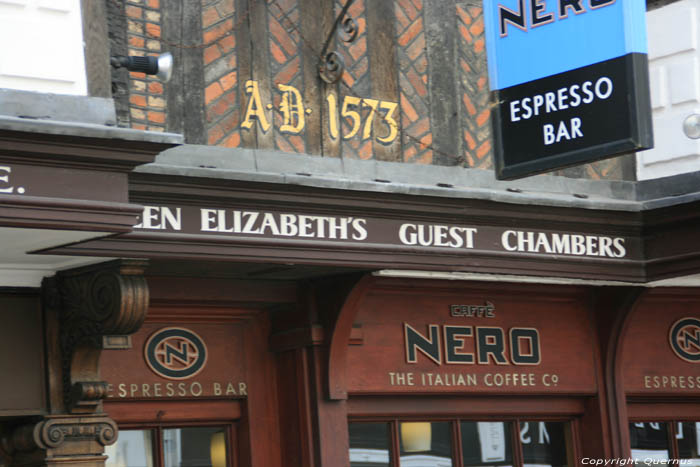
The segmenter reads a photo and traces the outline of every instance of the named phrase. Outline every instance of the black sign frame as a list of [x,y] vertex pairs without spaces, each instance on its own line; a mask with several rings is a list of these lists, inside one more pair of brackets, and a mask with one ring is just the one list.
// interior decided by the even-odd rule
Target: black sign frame
[[[594,162],[634,151],[652,148],[654,144],[649,89],[648,59],[646,54],[632,53],[621,57],[492,92],[492,100],[494,108],[493,125],[496,178],[500,180],[510,180],[577,165]],[[511,102],[516,99],[570,88],[575,85],[581,86],[588,81],[610,75],[614,86],[614,98],[593,100],[591,103],[531,118],[521,126],[510,121]],[[578,141],[573,140],[563,144],[563,152],[549,151],[541,144],[536,144],[537,137],[542,138],[542,133],[532,129],[547,124],[556,126],[564,118],[572,118],[577,113],[587,116],[583,130],[584,136]]]

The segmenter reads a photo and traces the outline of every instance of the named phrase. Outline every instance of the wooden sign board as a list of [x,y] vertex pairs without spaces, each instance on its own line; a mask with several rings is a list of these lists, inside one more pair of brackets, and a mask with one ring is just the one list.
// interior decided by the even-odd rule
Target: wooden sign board
[[363,330],[363,345],[350,347],[348,366],[348,392],[358,394],[425,394],[429,393],[450,394],[478,393],[483,394],[587,394],[596,392],[596,385],[591,330],[588,313],[581,301],[566,297],[550,297],[512,293],[506,294],[499,291],[434,293],[425,290],[407,289],[397,293],[372,294],[365,300],[357,319]]
[[625,392],[629,395],[655,395],[696,396],[700,395],[700,297],[656,295],[647,298],[630,318],[629,326],[624,336],[623,359],[622,363]]
[[108,399],[124,400],[199,399],[222,398],[227,399],[247,397],[246,369],[242,344],[242,330],[239,324],[170,324],[154,323],[144,325],[132,338],[132,348],[127,350],[103,350],[101,362],[102,378],[109,383]]

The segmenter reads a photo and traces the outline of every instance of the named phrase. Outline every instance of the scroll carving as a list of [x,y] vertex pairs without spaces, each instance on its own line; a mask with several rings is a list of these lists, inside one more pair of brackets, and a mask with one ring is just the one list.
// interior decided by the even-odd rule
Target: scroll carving
[[60,344],[62,353],[63,389],[65,408],[71,413],[91,413],[97,411],[107,391],[107,384],[99,379],[99,360],[105,336],[131,334],[138,330],[146,317],[149,300],[148,287],[143,273],[147,262],[138,260],[120,260],[108,264],[60,273],[44,285],[46,304],[57,308],[60,321]]

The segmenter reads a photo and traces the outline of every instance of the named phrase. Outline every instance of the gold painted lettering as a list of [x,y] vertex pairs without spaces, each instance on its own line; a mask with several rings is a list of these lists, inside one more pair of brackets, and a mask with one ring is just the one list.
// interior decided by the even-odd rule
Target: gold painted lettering
[[329,128],[330,137],[334,140],[338,138],[339,132],[338,113],[338,109],[337,100],[334,94],[329,94],[326,98],[328,106]]
[[222,395],[222,391],[221,384],[217,382],[216,382],[214,383],[213,384],[213,391],[215,396],[220,396]]
[[166,393],[167,397],[173,397],[175,394],[174,388],[174,384],[172,383],[166,383]]
[[226,391],[226,395],[236,395],[236,392],[232,383],[229,382],[227,385]]
[[142,383],[142,396],[146,396],[150,397],[150,388],[149,384],[144,383],[143,385]]
[[305,111],[302,97],[298,89],[292,86],[282,84],[278,84],[278,89],[283,93],[280,107],[283,117],[283,123],[280,127],[280,132],[298,134],[305,128]]
[[247,387],[246,383],[242,382],[239,382],[239,393],[241,396],[246,395],[247,397]]
[[127,396],[126,384],[122,383],[121,382],[118,386],[119,396],[123,398]]
[[154,392],[154,396],[156,397],[160,397],[162,396],[161,387],[161,383],[155,383],[153,386]]
[[132,397],[136,396],[135,395],[138,391],[138,386],[139,385],[131,383],[133,384],[130,384],[130,396]]
[[245,90],[249,97],[248,104],[244,120],[241,124],[241,127],[248,129],[252,128],[254,124],[252,118],[255,117],[259,123],[263,132],[267,132],[270,128],[270,124],[264,112],[264,109],[257,81],[253,80],[248,80],[245,84]]
[[187,395],[185,383],[178,383],[178,395],[181,396],[185,396]]
[[190,391],[193,396],[198,397],[202,394],[203,390],[201,384],[198,382],[192,382],[190,386]]

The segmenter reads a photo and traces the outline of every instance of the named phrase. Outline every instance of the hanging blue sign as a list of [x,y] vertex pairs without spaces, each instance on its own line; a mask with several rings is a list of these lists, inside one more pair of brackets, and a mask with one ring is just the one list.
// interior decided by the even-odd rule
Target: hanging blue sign
[[489,76],[494,106],[494,134],[497,178],[510,179],[572,165],[590,162],[626,152],[653,147],[648,79],[645,2],[638,0],[484,0]]

